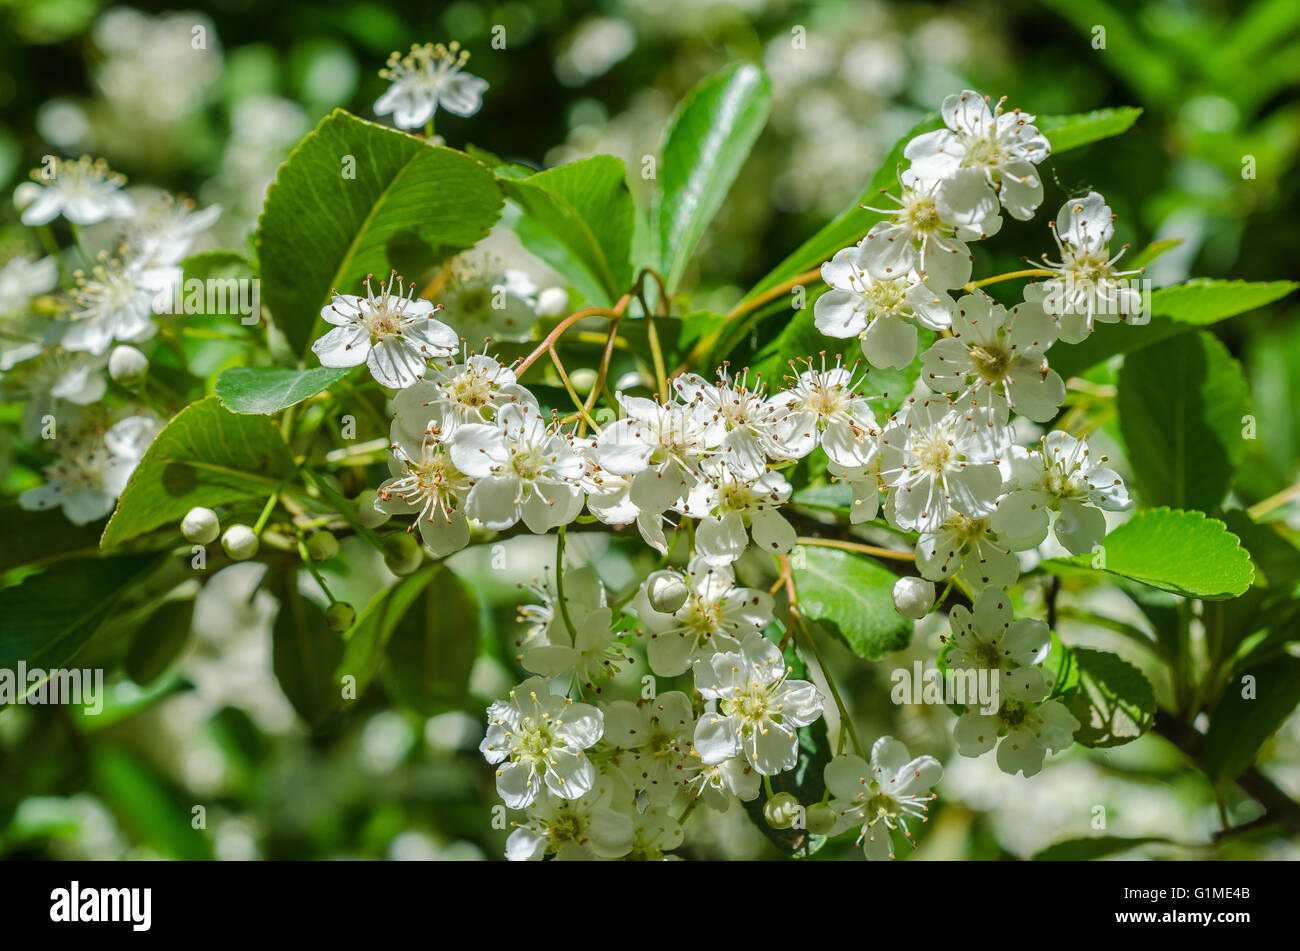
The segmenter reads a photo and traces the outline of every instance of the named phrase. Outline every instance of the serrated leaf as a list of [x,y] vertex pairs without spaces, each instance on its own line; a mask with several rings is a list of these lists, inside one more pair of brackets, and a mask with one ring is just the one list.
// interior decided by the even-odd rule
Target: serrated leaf
[[521,180],[502,179],[499,187],[524,212],[514,226],[524,246],[567,278],[587,299],[604,306],[612,305],[631,282],[630,251],[635,210],[622,161],[614,156],[600,155],[537,173]]
[[1111,357],[1131,352],[1266,305],[1287,296],[1300,285],[1289,281],[1257,282],[1209,280],[1203,279],[1156,290],[1151,294],[1151,320],[1146,324],[1099,323],[1085,340],[1075,345],[1056,344],[1049,352],[1049,364],[1066,380]]
[[297,353],[304,353],[318,336],[319,314],[333,289],[355,295],[367,273],[385,278],[392,268],[412,278],[441,259],[476,244],[498,220],[503,200],[491,171],[467,155],[335,110],[294,149],[269,191],[257,234],[264,296],[273,318]]
[[276,427],[265,417],[230,414],[213,395],[184,408],[157,436],[132,474],[99,544],[106,549],[173,520],[177,522],[194,506],[211,507],[270,492],[293,471],[293,460]]
[[674,291],[703,234],[718,211],[767,119],[771,97],[771,81],[757,65],[743,63],[730,66],[699,83],[681,102],[669,122],[658,170],[658,188],[651,216],[653,249],[670,292]]
[[396,702],[429,717],[463,705],[467,695],[470,669],[477,654],[480,633],[478,603],[468,586],[444,565],[439,566],[428,586],[394,628],[387,646],[387,661],[382,674],[384,683]]
[[[157,557],[149,554],[85,559],[65,562],[54,569],[27,577],[22,583],[0,590],[0,669],[16,670],[17,663],[22,660],[30,668],[52,669],[64,667],[91,638],[133,581],[143,577],[159,563]],[[21,684],[18,690],[26,692],[29,684]]]
[[1153,687],[1142,672],[1114,653],[1081,647],[1071,649],[1078,672],[1078,684],[1066,699],[1066,705],[1081,725],[1074,737],[1076,742],[1089,747],[1112,747],[1130,742],[1149,730],[1154,720],[1156,702]]
[[1212,713],[1205,744],[1205,756],[1210,778],[1217,783],[1229,781],[1250,766],[1264,742],[1280,727],[1300,703],[1300,658],[1282,656],[1246,670],[1242,675],[1253,677],[1247,697],[1248,685],[1239,678],[1234,679]]
[[1134,107],[1121,107],[1096,110],[1091,112],[1064,116],[1046,116],[1038,118],[1035,123],[1040,131],[1048,137],[1054,155],[1124,133],[1135,123],[1144,110]]
[[875,661],[886,653],[906,647],[912,636],[913,622],[899,614],[893,605],[892,590],[897,576],[875,561],[849,552],[823,547],[803,546],[804,567],[792,570],[800,611],[808,618],[842,639],[858,656]]
[[96,552],[102,528],[98,522],[80,526],[70,522],[61,510],[52,509],[33,511],[23,509],[16,501],[0,506],[0,536],[5,543],[0,549],[0,572],[21,565],[32,565],[78,553],[92,555]]
[[1119,423],[1141,497],[1147,504],[1215,511],[1226,494],[1244,450],[1242,419],[1249,411],[1249,388],[1240,365],[1217,338],[1205,331],[1186,335],[1128,354],[1118,377]]
[[352,368],[316,367],[304,370],[267,366],[257,367],[232,367],[222,372],[215,385],[214,391],[217,398],[225,408],[237,414],[272,415],[314,396],[345,377]]
[[1216,600],[1236,597],[1248,589],[1253,581],[1254,570],[1248,554],[1220,520],[1208,518],[1203,512],[1158,508],[1138,512],[1131,519],[1107,534],[1100,553],[1079,555],[1066,559],[1053,559],[1043,563],[1045,568],[1088,568],[1099,555],[1104,555],[1104,571],[1182,596]]

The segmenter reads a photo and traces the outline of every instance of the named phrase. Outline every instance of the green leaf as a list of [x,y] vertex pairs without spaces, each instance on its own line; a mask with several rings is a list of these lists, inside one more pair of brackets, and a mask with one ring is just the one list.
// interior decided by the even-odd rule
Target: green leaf
[[270,492],[293,471],[293,460],[278,430],[267,418],[230,414],[213,395],[184,408],[156,437],[132,475],[102,536],[101,546],[107,548],[140,535],[163,524],[180,520],[193,506],[215,506]]
[[279,593],[280,605],[272,630],[272,667],[285,695],[304,721],[314,726],[322,723],[342,705],[342,687],[333,677],[344,652],[342,637],[328,628],[324,613],[317,605],[303,597],[297,587],[297,570],[288,570]]
[[514,227],[524,246],[567,278],[588,300],[610,307],[631,283],[630,251],[635,210],[622,161],[614,156],[600,155],[541,172],[521,180],[500,180],[501,190],[524,212]]
[[1254,572],[1252,563],[1236,536],[1228,532],[1223,522],[1209,518],[1203,512],[1158,508],[1138,512],[1127,522],[1110,532],[1104,542],[1102,552],[1046,561],[1044,567],[1054,570],[1058,568],[1089,567],[1094,558],[1104,554],[1104,571],[1182,596],[1216,600],[1239,596],[1251,586]]
[[1243,418],[1249,411],[1249,388],[1239,363],[1231,357],[1224,345],[1207,331],[1181,336],[1127,355],[1118,379],[1119,422],[1141,496],[1147,504],[1215,511],[1226,494],[1245,447],[1242,434]]
[[167,601],[156,609],[134,636],[124,659],[124,671],[137,685],[148,686],[160,677],[178,658],[190,640],[195,601],[191,598]]
[[1253,683],[1245,683],[1240,679],[1233,681],[1213,712],[1206,738],[1205,755],[1210,778],[1217,783],[1231,780],[1251,765],[1264,742],[1280,727],[1300,703],[1300,658],[1285,655],[1245,670],[1243,676],[1253,677]]
[[886,653],[906,647],[912,636],[913,622],[899,614],[893,605],[892,590],[897,576],[873,560],[842,550],[813,546],[802,546],[806,567],[792,569],[800,610],[805,616],[840,637],[858,656],[876,661]]
[[1201,279],[1156,290],[1151,295],[1151,320],[1146,324],[1100,323],[1086,339],[1075,345],[1058,344],[1050,351],[1049,360],[1052,367],[1065,379],[1078,375],[1107,358],[1140,349],[1190,331],[1261,307],[1287,296],[1300,285],[1289,281],[1254,282]]
[[1151,843],[1176,844],[1167,839],[1152,836],[1128,838],[1108,835],[1085,837],[1067,840],[1051,845],[1032,856],[1032,861],[1087,861],[1103,858]]
[[0,506],[0,535],[5,543],[0,549],[0,572],[21,565],[32,565],[77,553],[92,555],[96,553],[102,528],[99,524],[76,525],[70,522],[61,510],[52,509],[36,511],[25,510],[16,501]]
[[92,748],[91,773],[95,791],[116,813],[135,838],[148,844],[174,858],[197,861],[212,859],[211,848],[205,836],[193,827],[191,809],[178,790],[135,754],[117,747],[100,745]]
[[479,607],[469,587],[446,567],[441,565],[421,597],[401,619],[389,639],[387,650],[388,661],[383,670],[384,683],[396,702],[429,717],[461,706],[466,702],[470,669],[477,654],[479,639]]
[[669,123],[658,171],[658,188],[651,218],[653,233],[652,244],[670,293],[674,291],[704,232],[717,213],[767,119],[771,97],[771,81],[757,65],[742,63],[733,65],[701,81],[678,106]]
[[267,366],[254,367],[233,367],[222,372],[215,385],[215,396],[227,410],[240,414],[271,415],[314,396],[345,377],[352,369],[319,367],[304,370]]
[[422,593],[441,566],[435,563],[426,565],[412,574],[405,577],[392,587],[376,594],[348,632],[343,656],[334,679],[341,683],[346,676],[354,678],[356,699],[358,699],[383,665],[388,641],[398,622],[404,617],[414,600]]
[[1081,725],[1074,738],[1076,742],[1088,747],[1112,747],[1130,742],[1149,730],[1154,720],[1156,702],[1153,687],[1142,672],[1114,653],[1078,647],[1071,649],[1078,669],[1078,685],[1066,699],[1066,705]]
[[[151,571],[159,562],[155,555],[132,555],[67,561],[48,571],[28,577],[20,584],[0,590],[0,669],[15,669],[20,659],[30,668],[49,670],[65,666],[91,638],[131,584]],[[25,694],[28,685],[18,685]]]
[[1143,110],[1134,106],[1102,109],[1086,113],[1063,116],[1044,116],[1036,120],[1037,127],[1049,140],[1054,155],[1124,133],[1133,125]]
[[316,338],[320,312],[333,289],[355,295],[367,273],[386,278],[392,268],[413,278],[443,258],[476,244],[498,220],[503,199],[491,172],[471,157],[335,110],[294,150],[269,191],[257,235],[264,295],[274,320],[297,353],[304,353]]

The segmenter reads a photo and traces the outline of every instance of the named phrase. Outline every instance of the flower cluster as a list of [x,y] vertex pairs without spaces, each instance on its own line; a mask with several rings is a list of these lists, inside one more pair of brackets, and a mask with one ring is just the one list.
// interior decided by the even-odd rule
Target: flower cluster
[[[172,312],[184,257],[222,212],[217,205],[198,211],[191,202],[167,196],[142,206],[123,190],[126,181],[100,160],[52,160],[14,191],[23,224],[42,228],[61,216],[69,223],[75,247],[41,259],[15,257],[0,267],[0,396],[23,402],[23,433],[52,448],[56,457],[45,469],[46,483],[19,495],[19,504],[32,510],[60,506],[69,520],[81,525],[107,517],[154,434],[162,427],[144,390],[149,361],[141,350],[157,333],[156,316]],[[77,228],[114,220],[125,222],[113,245],[92,255]],[[93,262],[88,271],[72,270],[69,260]],[[123,389],[110,392],[110,379]]]

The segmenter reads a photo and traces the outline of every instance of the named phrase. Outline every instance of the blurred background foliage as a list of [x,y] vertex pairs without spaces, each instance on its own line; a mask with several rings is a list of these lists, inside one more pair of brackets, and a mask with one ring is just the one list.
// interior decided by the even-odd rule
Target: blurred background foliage
[[[217,0],[176,10],[157,2],[116,6],[95,0],[0,0],[0,184],[7,195],[47,153],[102,156],[132,179],[225,207],[213,246],[246,251],[266,187],[291,147],[335,106],[366,116],[386,84],[376,73],[390,52],[417,42],[458,40],[474,53],[468,69],[491,83],[483,110],[471,120],[440,120],[439,131],[454,148],[471,144],[539,168],[606,151],[622,157],[642,204],[641,157],[656,153],[670,108],[698,78],[737,58],[763,62],[776,88],[773,115],[687,279],[693,310],[721,310],[854,198],[895,141],[946,94],[967,85],[1043,115],[1135,104],[1145,110],[1133,132],[1053,162],[1044,210],[1089,186],[1104,192],[1119,216],[1119,237],[1140,249],[1155,239],[1180,239],[1148,272],[1158,287],[1193,275],[1267,280],[1297,276],[1300,136],[1300,4],[1287,0],[1253,2],[1022,0],[937,4],[867,0],[562,0],[492,3]],[[551,556],[550,542],[514,539],[503,568],[478,548],[455,556],[452,567],[473,581],[483,634],[477,658],[466,658],[467,696],[399,706],[402,685],[392,678],[313,732],[296,717],[275,677],[271,632],[276,607],[254,564],[224,570],[199,595],[181,658],[145,687],[124,677],[113,682],[104,716],[28,706],[0,711],[0,854],[9,857],[498,858],[507,832],[490,824],[491,774],[477,752],[485,704],[520,679],[512,661],[520,589]],[[890,703],[888,670],[934,656],[940,631],[924,625],[895,666],[832,656],[864,736],[889,732],[947,764],[940,798],[917,858],[1028,858],[1055,842],[1096,834],[1097,806],[1105,808],[1107,835],[1151,838],[1134,853],[1151,856],[1300,857],[1295,843],[1246,835],[1204,848],[1218,824],[1214,790],[1157,736],[1109,751],[1074,748],[1031,781],[952,754],[950,715],[943,709]],[[1235,490],[1246,507],[1294,483],[1300,447],[1300,327],[1292,301],[1215,328],[1248,369],[1259,427]],[[773,853],[738,808],[720,817],[697,809],[686,857],[762,858]],[[1280,785],[1300,792],[1300,727],[1295,716],[1263,751],[1262,763]],[[646,569],[639,545],[603,538],[600,550],[582,549],[617,587]],[[335,591],[368,592],[384,569],[358,545]],[[1002,249],[1050,248],[1042,221],[1008,225]],[[0,251],[29,250],[10,210],[4,214]],[[980,257],[989,274],[1017,266],[1010,249]],[[817,859],[852,857],[850,836],[821,851]],[[96,640],[106,662],[124,650],[109,637]],[[1079,630],[1073,641],[1105,643],[1106,632]],[[1102,390],[1114,382],[1112,367],[1090,375]],[[490,46],[495,25],[505,26],[506,50]],[[193,829],[197,804],[205,807],[206,830]],[[193,56],[197,26],[207,47]]]

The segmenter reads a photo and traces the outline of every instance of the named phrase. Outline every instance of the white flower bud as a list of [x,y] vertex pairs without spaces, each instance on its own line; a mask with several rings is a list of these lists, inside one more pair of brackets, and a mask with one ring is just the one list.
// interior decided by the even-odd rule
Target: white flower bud
[[213,510],[203,507],[195,507],[190,510],[183,519],[181,525],[181,532],[186,539],[193,543],[206,545],[215,540],[220,532],[220,526],[218,516]]
[[817,803],[808,807],[805,818],[807,830],[815,835],[829,835],[833,830],[837,820],[836,812],[828,805],[821,803]]
[[222,538],[222,545],[227,554],[233,559],[240,561],[248,559],[255,555],[259,546],[259,539],[247,525],[237,524],[227,529]]
[[672,571],[662,570],[651,573],[646,582],[646,592],[650,605],[655,611],[666,614],[672,614],[682,607],[689,595],[689,590],[681,575]]
[[567,291],[561,287],[551,287],[543,290],[537,295],[536,312],[541,316],[558,316],[566,312],[569,304]]
[[893,587],[893,600],[896,608],[901,615],[916,620],[924,618],[932,609],[936,595],[934,583],[923,579],[912,577],[900,577]]
[[358,519],[363,527],[373,529],[385,524],[391,517],[387,514],[377,509],[375,505],[378,496],[376,490],[366,490],[357,497]]
[[786,792],[781,792],[776,794],[764,804],[764,817],[769,826],[776,829],[790,829],[801,808],[799,801],[793,794]]
[[137,348],[127,345],[119,345],[111,352],[108,364],[109,373],[113,380],[126,385],[136,383],[143,379],[149,368],[149,362],[146,356]]

